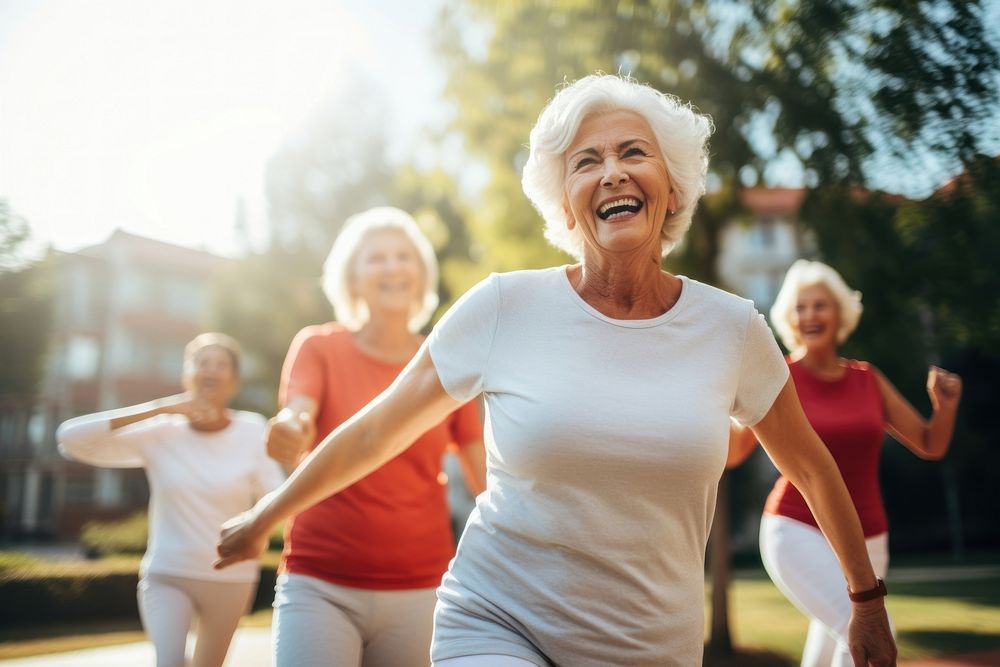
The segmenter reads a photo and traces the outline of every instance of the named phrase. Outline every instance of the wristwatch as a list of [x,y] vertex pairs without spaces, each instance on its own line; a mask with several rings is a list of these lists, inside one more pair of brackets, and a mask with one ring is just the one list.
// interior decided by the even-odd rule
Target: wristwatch
[[876,586],[870,589],[861,591],[852,592],[848,586],[848,593],[849,597],[852,602],[863,602],[887,596],[887,588],[883,579],[877,577]]

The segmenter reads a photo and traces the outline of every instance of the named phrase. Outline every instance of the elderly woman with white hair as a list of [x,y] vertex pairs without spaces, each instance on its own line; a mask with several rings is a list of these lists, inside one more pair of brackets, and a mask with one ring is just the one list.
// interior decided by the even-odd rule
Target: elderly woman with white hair
[[[719,478],[726,460],[730,416],[754,428],[780,466],[805,490],[843,563],[851,589],[861,591],[877,585],[857,519],[832,459],[801,414],[785,363],[769,329],[749,301],[661,269],[661,258],[681,240],[704,189],[710,121],[675,99],[624,77],[594,74],[562,89],[543,111],[532,133],[522,187],[546,220],[546,238],[578,260],[572,265],[489,276],[454,305],[395,385],[331,435],[280,490],[223,528],[219,567],[256,554],[274,522],[357,479],[404,449],[410,436],[462,402],[483,393],[487,407],[487,483],[438,592],[431,659],[435,666],[687,666],[701,663],[703,648],[703,563]],[[856,607],[853,648],[877,664],[891,664],[895,650],[880,597]]]
[[[961,393],[961,378],[934,366],[929,369],[927,387],[934,415],[927,422],[871,363],[841,358],[837,349],[856,328],[862,311],[861,294],[849,288],[836,270],[821,262],[798,260],[791,266],[771,311],[771,321],[791,353],[788,359],[789,369],[805,414],[836,462],[860,519],[869,556],[880,579],[886,576],[888,564],[888,525],[878,481],[879,456],[886,431],[920,458],[935,460],[942,458],[949,448]],[[844,592],[837,558],[818,527],[817,519],[795,481],[784,474],[778,479],[765,504],[760,535],[762,559],[770,577],[789,599],[811,619],[801,663],[804,667],[838,667],[851,664],[846,640],[852,600]],[[737,465],[749,455],[757,439],[746,429],[733,438],[728,465]]]
[[[408,449],[367,475],[294,515],[286,525],[280,576],[276,587],[274,629],[275,665],[282,667],[317,665],[383,667],[426,666],[431,634],[436,587],[455,550],[442,475],[442,455],[450,447],[481,471],[473,487],[484,484],[485,468],[481,422],[475,401],[442,413],[407,440]],[[337,238],[324,268],[323,287],[335,309],[337,321],[303,329],[292,342],[282,373],[279,399],[285,407],[269,422],[268,453],[287,466],[294,467],[321,435],[331,432],[392,384],[423,343],[420,331],[437,306],[437,262],[432,247],[410,215],[396,208],[378,207],[350,218]]]
[[[107,468],[144,468],[150,487],[148,544],[139,569],[137,600],[142,624],[154,648],[156,667],[222,667],[240,619],[252,602],[259,576],[259,563],[250,560],[222,573],[211,568],[218,525],[234,513],[245,510],[266,493],[278,487],[284,478],[279,466],[267,456],[264,445],[265,418],[259,414],[228,409],[240,385],[240,345],[226,334],[213,332],[197,335],[184,349],[181,381],[186,393],[157,399],[143,404],[75,417],[61,424],[56,435],[62,455],[82,463]],[[194,626],[197,630],[191,661],[186,658],[187,638]]]

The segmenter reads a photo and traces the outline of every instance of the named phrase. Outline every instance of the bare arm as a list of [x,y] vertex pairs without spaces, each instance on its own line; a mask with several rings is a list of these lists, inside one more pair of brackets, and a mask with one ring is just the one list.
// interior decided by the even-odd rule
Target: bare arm
[[962,392],[961,377],[932,365],[928,374],[927,388],[932,404],[933,412],[930,420],[925,420],[881,372],[873,369],[878,380],[888,432],[897,440],[922,459],[939,460],[947,453],[954,430],[956,415]]
[[465,485],[472,496],[477,496],[485,490],[486,482],[486,457],[484,443],[480,441],[465,444],[455,450],[455,454],[460,464]]
[[[837,556],[851,591],[864,591],[876,586],[876,576],[869,559],[860,522],[848,492],[834,460],[826,447],[812,429],[801,407],[791,378],[789,378],[768,413],[753,429],[759,440],[778,468],[804,496],[816,520]],[[894,665],[896,652],[882,598],[854,604],[849,635],[852,655],[856,665]]]
[[391,386],[358,413],[331,433],[309,454],[281,487],[263,498],[249,511],[224,523],[215,568],[220,569],[236,562],[257,557],[266,545],[267,535],[280,521],[309,507],[366,476],[403,451],[421,435],[462,404],[449,396],[441,384],[425,344]]
[[729,448],[725,469],[730,469],[741,465],[753,452],[757,445],[757,438],[752,429],[742,426],[732,421],[730,425]]

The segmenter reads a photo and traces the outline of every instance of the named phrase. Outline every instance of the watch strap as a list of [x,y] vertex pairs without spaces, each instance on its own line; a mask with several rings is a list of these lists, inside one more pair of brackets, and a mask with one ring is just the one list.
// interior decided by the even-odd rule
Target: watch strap
[[854,592],[852,592],[848,586],[848,593],[849,597],[852,602],[863,602],[887,596],[887,588],[882,578],[877,578],[876,586],[870,589]]

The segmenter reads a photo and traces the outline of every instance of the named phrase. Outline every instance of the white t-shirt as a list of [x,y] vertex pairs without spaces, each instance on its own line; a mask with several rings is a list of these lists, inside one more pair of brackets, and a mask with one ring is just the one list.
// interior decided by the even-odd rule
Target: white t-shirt
[[460,402],[485,393],[488,479],[439,591],[432,660],[482,653],[498,653],[580,667],[604,665],[656,666],[700,664],[703,648],[703,572],[705,548],[727,452],[730,416],[750,426],[765,416],[789,374],[770,329],[749,301],[684,277],[680,300],[665,314],[649,320],[616,320],[605,316],[578,297],[563,268],[492,275],[465,295],[444,317],[429,337],[430,354],[445,390]]
[[231,424],[223,430],[209,433],[194,430],[186,418],[179,415],[162,415],[112,431],[109,422],[115,412],[78,417],[62,423],[57,434],[61,452],[67,457],[95,466],[118,468],[145,467],[150,489],[148,546],[140,567],[141,576],[153,573],[216,581],[241,582],[257,580],[259,571],[258,562],[242,562],[220,571],[212,569],[221,523],[249,508],[258,498],[281,484],[284,476],[278,464],[267,456],[264,437],[266,421],[260,414],[231,410]]

